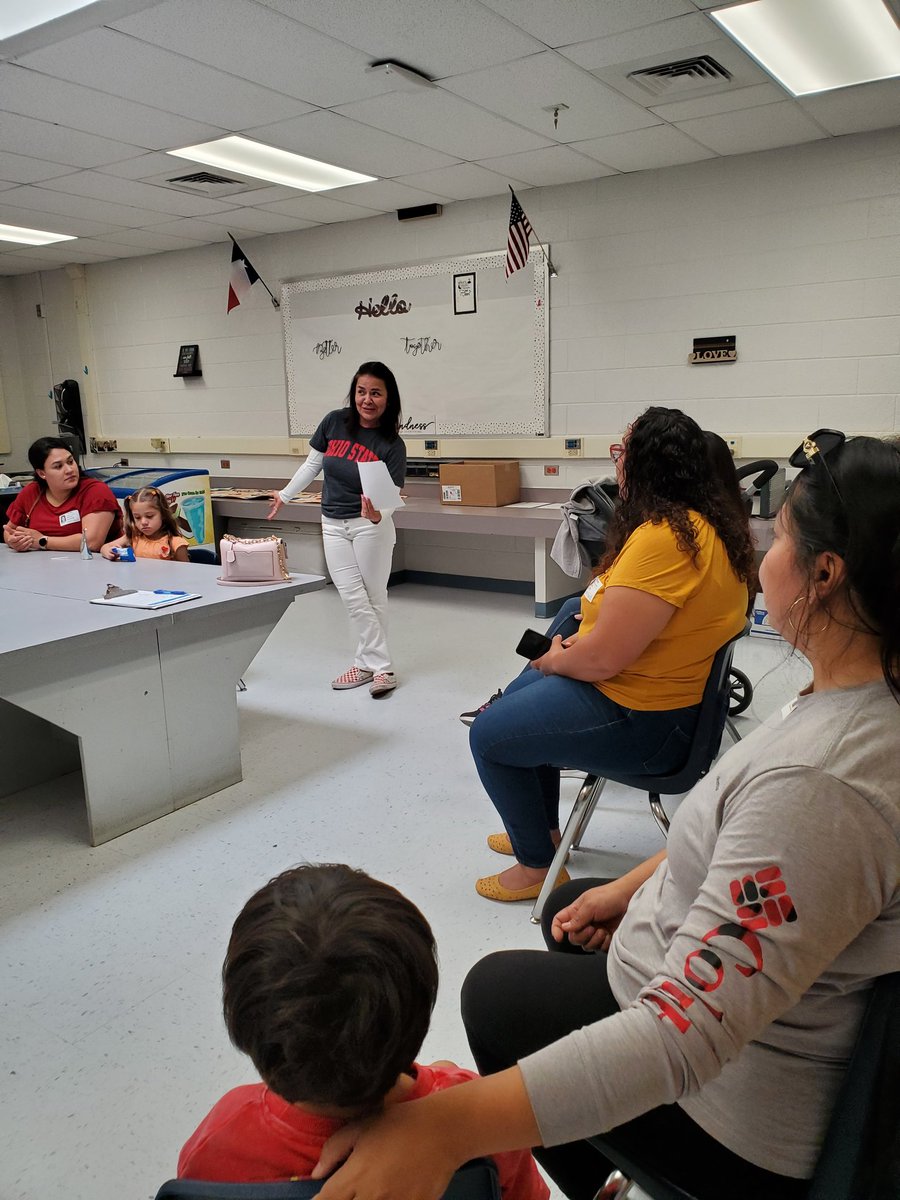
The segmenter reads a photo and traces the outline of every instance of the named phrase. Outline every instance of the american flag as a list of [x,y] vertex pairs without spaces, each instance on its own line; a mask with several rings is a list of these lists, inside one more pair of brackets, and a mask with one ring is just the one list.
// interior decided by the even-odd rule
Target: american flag
[[534,232],[530,223],[514,192],[511,192],[511,201],[505,274],[507,278],[516,271],[525,266],[529,255],[529,237]]

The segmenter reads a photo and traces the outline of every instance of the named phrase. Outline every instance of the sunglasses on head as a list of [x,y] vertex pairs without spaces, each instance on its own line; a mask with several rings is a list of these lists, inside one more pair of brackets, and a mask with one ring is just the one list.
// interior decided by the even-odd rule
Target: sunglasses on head
[[827,428],[818,430],[807,436],[790,457],[789,462],[792,467],[803,469],[812,465],[817,461],[822,461],[824,466],[824,458],[831,453],[845,442],[846,436],[843,432]]
[[842,506],[843,498],[840,490],[827,464],[827,456],[846,442],[846,436],[843,432],[827,428],[818,430],[807,436],[789,458],[790,465],[803,470],[820,465],[825,472]]

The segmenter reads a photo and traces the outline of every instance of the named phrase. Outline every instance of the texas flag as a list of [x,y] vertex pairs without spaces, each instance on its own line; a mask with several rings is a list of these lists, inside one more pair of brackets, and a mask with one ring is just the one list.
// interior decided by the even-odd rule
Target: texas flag
[[249,292],[253,284],[260,278],[249,260],[236,241],[233,241],[227,308],[227,312],[240,305]]

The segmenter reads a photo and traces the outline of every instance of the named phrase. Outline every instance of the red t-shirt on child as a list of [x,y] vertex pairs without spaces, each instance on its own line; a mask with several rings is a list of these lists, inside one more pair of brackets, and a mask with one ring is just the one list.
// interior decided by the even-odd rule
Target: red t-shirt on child
[[[178,1159],[178,1178],[238,1182],[265,1182],[309,1177],[328,1138],[344,1123],[340,1120],[311,1115],[292,1105],[260,1083],[238,1087],[227,1093],[214,1107],[185,1144]],[[503,1200],[547,1200],[550,1191],[538,1171],[530,1151],[514,1151],[494,1155]],[[415,1065],[416,1083],[402,1102],[414,1100],[478,1077],[475,1073],[458,1067]]]

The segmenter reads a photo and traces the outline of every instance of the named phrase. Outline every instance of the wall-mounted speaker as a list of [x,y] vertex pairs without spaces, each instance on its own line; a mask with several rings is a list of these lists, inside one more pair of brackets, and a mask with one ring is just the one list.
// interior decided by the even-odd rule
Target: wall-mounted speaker
[[399,221],[404,221],[435,217],[439,217],[442,213],[442,205],[439,203],[431,203],[413,207],[397,210],[397,216]]
[[84,421],[78,382],[69,378],[53,386],[53,392],[56,410],[56,421],[61,436],[69,436],[77,438],[80,444],[80,452],[83,453],[86,447]]

